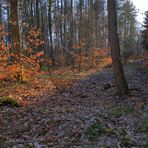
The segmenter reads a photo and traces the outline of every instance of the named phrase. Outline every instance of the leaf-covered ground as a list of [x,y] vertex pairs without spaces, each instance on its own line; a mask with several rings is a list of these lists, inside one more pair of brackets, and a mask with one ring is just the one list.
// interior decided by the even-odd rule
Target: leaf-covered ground
[[138,64],[133,64],[129,64],[125,66],[125,70],[130,89],[130,95],[127,97],[118,97],[114,83],[114,76],[111,68],[106,68],[101,71],[79,80],[71,86],[66,88],[62,93],[55,92],[53,93],[43,93],[40,97],[40,95],[35,98],[35,104],[25,105],[21,107],[16,107],[0,106],[0,147],[5,148],[9,147],[18,148],[46,148],[50,147],[61,148],[67,148],[71,147],[76,148],[88,148],[109,147],[113,148],[131,147],[143,148],[148,146],[148,137],[147,133],[148,127],[148,119],[147,112],[148,114],[147,100],[148,96],[147,83],[147,72],[136,68]]

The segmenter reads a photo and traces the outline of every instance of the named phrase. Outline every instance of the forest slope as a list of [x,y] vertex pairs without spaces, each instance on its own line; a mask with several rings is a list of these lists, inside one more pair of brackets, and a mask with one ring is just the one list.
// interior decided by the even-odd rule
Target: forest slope
[[42,96],[42,102],[36,105],[24,106],[18,108],[6,107],[0,107],[0,147],[14,147],[18,146],[19,148],[24,147],[34,147],[38,148],[43,147],[99,147],[129,147],[133,146],[138,147],[146,147],[148,143],[147,135],[146,132],[148,127],[147,108],[147,100],[148,95],[147,84],[147,71],[139,70],[138,67],[138,63],[130,63],[125,66],[125,71],[130,89],[130,96],[121,98],[117,96],[115,86],[113,81],[114,77],[112,70],[112,68],[106,68],[100,72],[81,79],[61,93],[56,93],[49,96],[47,95]]

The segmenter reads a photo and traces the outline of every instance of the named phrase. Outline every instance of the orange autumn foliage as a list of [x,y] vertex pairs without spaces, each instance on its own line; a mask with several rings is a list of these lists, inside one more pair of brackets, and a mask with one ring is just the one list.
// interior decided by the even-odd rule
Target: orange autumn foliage
[[[0,79],[12,79],[18,81],[23,81],[27,79],[25,78],[30,78],[32,75],[32,73],[36,73],[40,67],[39,64],[40,57],[44,55],[44,52],[42,51],[37,51],[40,49],[38,49],[43,43],[44,42],[40,41],[39,36],[41,33],[42,32],[35,30],[37,29],[33,29],[27,34],[29,34],[26,40],[27,41],[26,45],[27,44],[26,48],[21,50],[20,51],[19,57],[11,51],[11,47],[14,47],[14,45],[8,44],[6,45],[4,41],[4,38],[9,34],[3,31],[4,27],[2,26],[0,26],[0,66]],[[13,61],[13,59],[17,59],[18,62],[17,63]],[[32,46],[33,44],[33,50],[30,46],[30,42]],[[31,39],[31,43],[30,41]]]

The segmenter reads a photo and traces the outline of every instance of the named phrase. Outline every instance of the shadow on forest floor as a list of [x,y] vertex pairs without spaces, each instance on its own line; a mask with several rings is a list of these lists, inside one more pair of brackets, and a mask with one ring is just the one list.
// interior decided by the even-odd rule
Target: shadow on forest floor
[[45,94],[38,98],[43,101],[35,105],[25,106],[19,108],[5,107],[0,107],[1,110],[0,115],[0,147],[10,147],[14,146],[23,147],[91,147],[132,147],[130,146],[143,147],[148,145],[147,136],[148,120],[147,115],[148,111],[147,104],[147,72],[137,68],[138,63],[131,63],[126,65],[125,66],[125,71],[130,89],[130,95],[122,98],[118,97],[114,83],[114,76],[111,68],[106,68],[100,72],[95,73],[89,76],[80,79],[61,93],[56,92],[51,95]]

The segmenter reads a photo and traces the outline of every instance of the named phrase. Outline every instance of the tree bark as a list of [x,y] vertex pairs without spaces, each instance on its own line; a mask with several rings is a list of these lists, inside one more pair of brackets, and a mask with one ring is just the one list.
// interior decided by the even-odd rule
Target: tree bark
[[53,68],[55,66],[55,62],[54,51],[53,46],[52,33],[53,35],[52,28],[52,13],[51,15],[52,11],[51,13],[52,4],[52,0],[49,0],[48,3],[49,3],[48,10],[48,14],[49,28],[49,34],[50,42],[50,46],[51,50],[49,51],[51,51],[50,55],[51,53],[51,59]]
[[2,23],[2,2],[0,0],[0,26]]
[[18,7],[18,0],[10,0],[10,17],[11,33],[11,41],[12,39],[13,48],[15,55],[19,57],[20,51],[20,36],[19,23],[19,19],[18,10],[19,12]]
[[36,21],[37,29],[41,28],[40,27],[40,17],[39,14],[40,16],[39,11],[39,2],[40,1],[36,0]]
[[122,96],[127,94],[128,92],[128,87],[124,73],[123,67],[121,61],[120,49],[118,36],[117,29],[117,22],[116,5],[115,0],[108,0],[108,18],[109,34],[110,44],[111,48],[111,52],[113,64],[113,68],[115,76],[115,81],[118,92],[119,95]]

